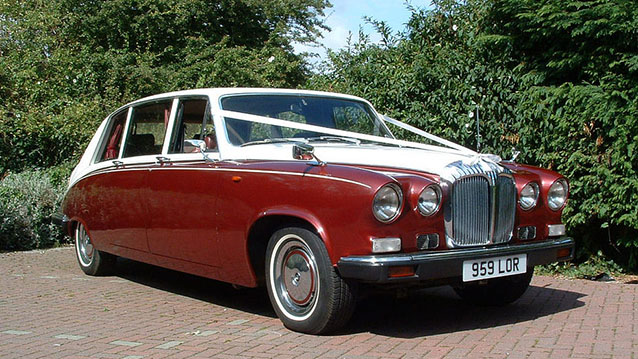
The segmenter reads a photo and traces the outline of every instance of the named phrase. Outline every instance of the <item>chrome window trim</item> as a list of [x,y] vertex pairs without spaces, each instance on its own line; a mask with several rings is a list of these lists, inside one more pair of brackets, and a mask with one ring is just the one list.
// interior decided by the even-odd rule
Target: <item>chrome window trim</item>
[[[120,152],[118,158],[119,160],[133,158],[138,157],[151,156],[149,155],[135,156],[123,157],[123,155],[126,150],[126,146],[129,139],[128,134],[130,131],[131,123],[135,108],[149,104],[155,103],[166,102],[171,101],[171,113],[169,119],[169,125],[175,114],[173,110],[174,103],[178,96],[167,96],[165,97],[155,98],[143,101],[136,102],[130,105],[129,108],[128,118],[127,118],[125,130],[123,134],[124,138]],[[169,126],[165,130],[162,147],[162,151],[151,155],[154,156],[160,155],[164,155],[167,147],[165,147],[167,136],[171,130]]]
[[[131,107],[126,107],[126,106],[117,110],[110,114],[107,118],[107,123],[101,135],[101,139],[100,140],[94,151],[90,164],[93,165],[114,160],[119,160],[122,153],[122,148],[118,153],[118,157],[113,159],[109,160],[100,161],[98,157],[105,148],[110,133],[113,125],[113,121],[114,117],[122,112],[126,111],[126,118],[124,122],[124,127],[123,131],[122,136],[126,136],[131,113]],[[122,145],[124,145],[125,137],[122,137]]]

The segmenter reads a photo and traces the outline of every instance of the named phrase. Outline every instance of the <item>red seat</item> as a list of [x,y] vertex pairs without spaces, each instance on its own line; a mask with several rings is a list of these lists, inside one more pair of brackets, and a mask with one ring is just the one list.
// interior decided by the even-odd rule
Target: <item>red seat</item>
[[119,154],[119,142],[122,130],[122,125],[118,123],[110,138],[107,147],[104,160],[107,160],[117,158]]
[[214,135],[206,135],[204,138],[205,143],[208,150],[217,150],[217,143],[216,139]]

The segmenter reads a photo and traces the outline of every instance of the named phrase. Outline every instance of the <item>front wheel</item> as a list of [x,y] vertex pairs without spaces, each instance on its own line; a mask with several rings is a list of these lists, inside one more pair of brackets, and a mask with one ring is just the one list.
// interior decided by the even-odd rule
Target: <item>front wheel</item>
[[345,324],[351,316],[355,305],[355,298],[352,285],[343,280],[336,272],[330,260],[326,249],[321,239],[315,233],[303,228],[291,227],[278,230],[273,234],[269,241],[266,253],[266,276],[267,288],[270,300],[278,316],[285,326],[296,331],[312,334],[323,334],[334,330]]
[[523,274],[487,280],[487,283],[473,282],[464,284],[454,289],[459,296],[467,302],[484,306],[501,306],[509,304],[520,298],[528,288],[533,275],[533,268],[528,268],[528,272]]
[[115,263],[115,256],[95,249],[88,232],[82,223],[78,223],[75,232],[75,240],[76,254],[79,265],[85,274],[94,276],[107,274],[112,271]]

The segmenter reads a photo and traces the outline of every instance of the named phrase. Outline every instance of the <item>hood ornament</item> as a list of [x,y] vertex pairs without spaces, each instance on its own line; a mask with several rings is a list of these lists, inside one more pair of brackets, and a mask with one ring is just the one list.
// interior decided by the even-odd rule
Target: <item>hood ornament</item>
[[490,183],[494,183],[499,174],[504,173],[509,173],[509,170],[499,164],[502,160],[499,156],[491,154],[476,154],[476,155],[448,164],[439,175],[440,175],[442,180],[452,183],[458,179],[467,176],[480,174],[484,174],[488,176],[490,180]]
[[462,163],[469,166],[474,166],[478,164],[483,161],[483,162],[487,162],[496,165],[498,165],[502,160],[500,156],[492,154],[482,154],[478,153],[473,156],[462,160]]

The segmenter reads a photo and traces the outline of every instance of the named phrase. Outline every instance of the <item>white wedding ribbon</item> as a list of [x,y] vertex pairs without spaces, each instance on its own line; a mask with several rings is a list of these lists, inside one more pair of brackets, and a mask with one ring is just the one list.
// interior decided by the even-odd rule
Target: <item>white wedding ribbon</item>
[[383,120],[404,129],[433,141],[444,145],[469,155],[478,155],[478,153],[467,148],[429,133],[407,124],[391,118],[387,116],[383,116]]
[[261,116],[226,110],[220,110],[216,114],[229,118],[240,120],[260,123],[277,126],[292,128],[307,131],[318,132],[324,134],[345,137],[354,138],[362,140],[394,145],[402,147],[416,148],[431,151],[460,154],[472,157],[477,156],[483,156],[473,151],[454,143],[440,138],[395,120],[387,121],[394,124],[399,123],[406,126],[405,129],[423,137],[450,147],[449,148],[383,137],[358,133],[319,126]]

